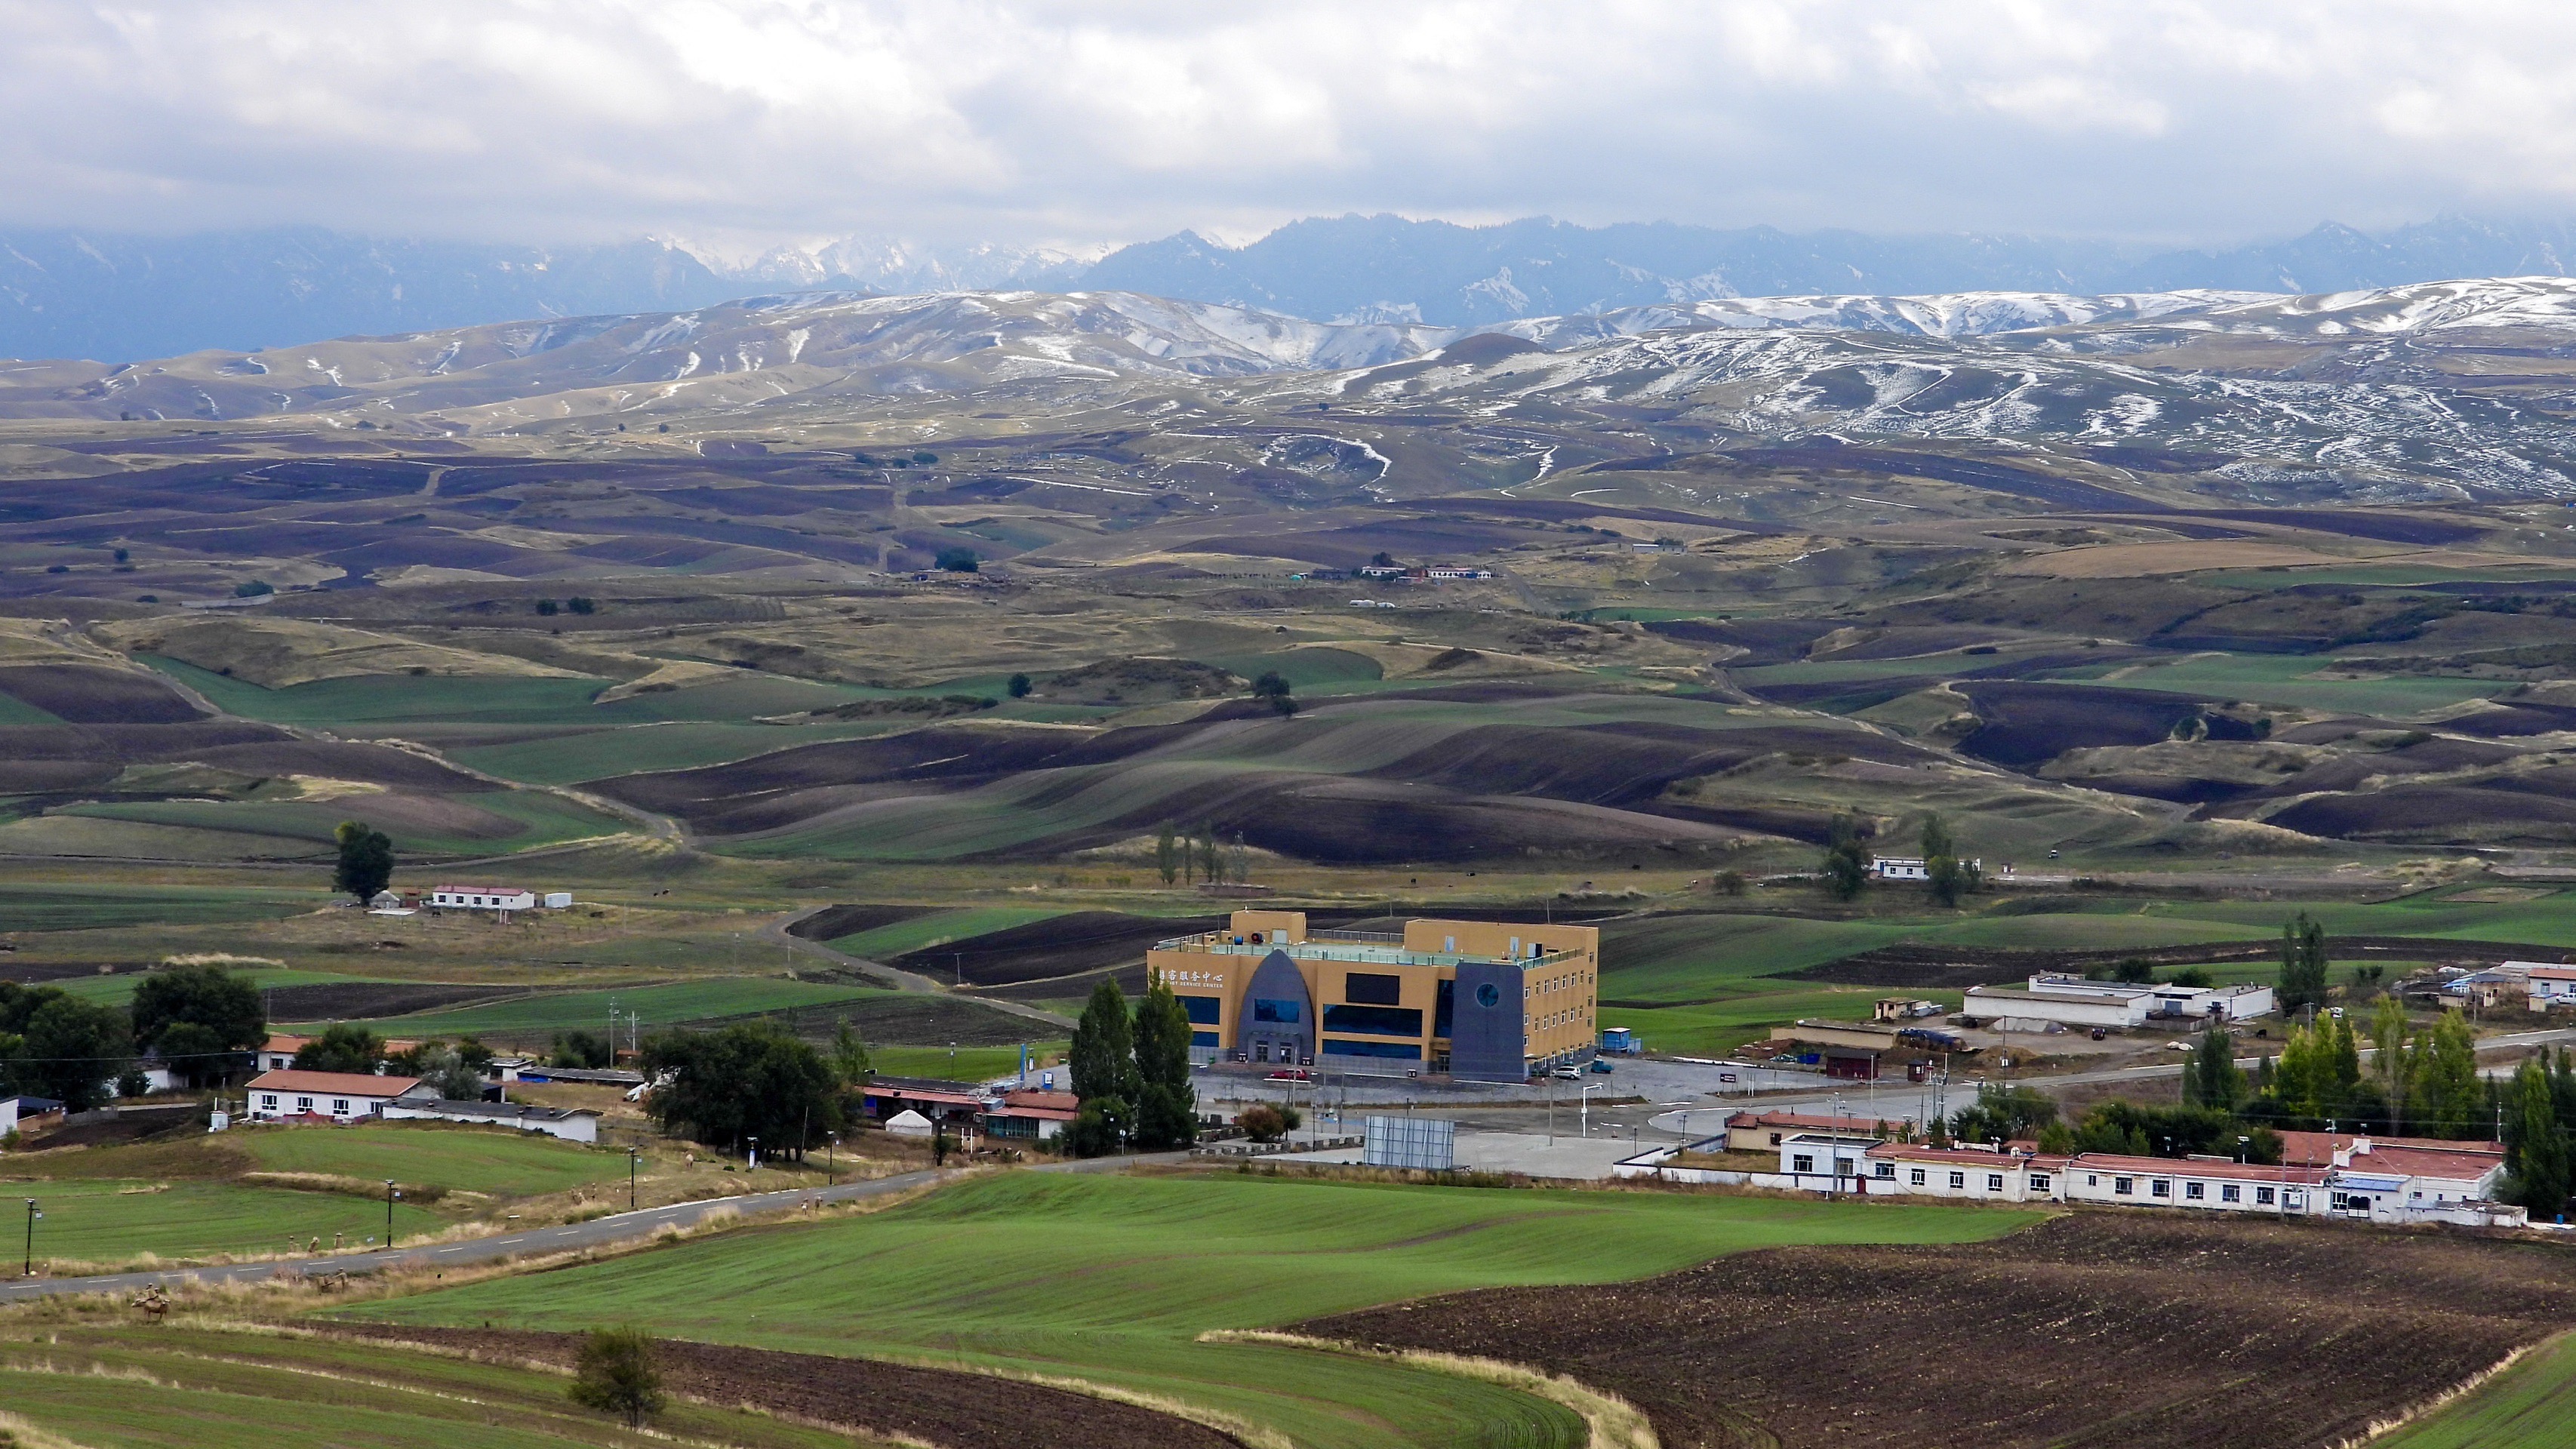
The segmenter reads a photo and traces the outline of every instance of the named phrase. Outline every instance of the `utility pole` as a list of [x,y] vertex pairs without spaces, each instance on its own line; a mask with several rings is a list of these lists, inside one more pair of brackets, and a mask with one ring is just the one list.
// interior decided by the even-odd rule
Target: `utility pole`
[[32,1239],[34,1223],[42,1216],[36,1199],[26,1199],[27,1218],[26,1223],[25,1258],[22,1268],[22,1276],[32,1277]]
[[386,1198],[387,1216],[386,1244],[389,1250],[395,1242],[394,1222],[394,1205],[399,1196],[395,1181],[387,1180],[385,1184],[387,1194]]
[[639,1158],[638,1150],[631,1145],[628,1151],[630,1167],[630,1212],[637,1207],[637,1170]]

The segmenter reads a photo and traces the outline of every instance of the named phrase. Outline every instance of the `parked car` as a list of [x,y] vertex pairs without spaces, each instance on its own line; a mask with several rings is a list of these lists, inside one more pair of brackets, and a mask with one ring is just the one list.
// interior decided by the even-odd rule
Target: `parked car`
[[1589,1070],[1594,1073],[1601,1074],[1610,1074],[1615,1070],[1614,1065],[1608,1059],[1596,1057],[1589,1065]]
[[1552,1075],[1557,1078],[1567,1080],[1579,1080],[1582,1075],[1581,1069],[1571,1066],[1559,1066],[1553,1070]]
[[1312,1075],[1310,1071],[1302,1069],[1285,1069],[1271,1071],[1267,1076],[1267,1080],[1294,1081],[1312,1081]]

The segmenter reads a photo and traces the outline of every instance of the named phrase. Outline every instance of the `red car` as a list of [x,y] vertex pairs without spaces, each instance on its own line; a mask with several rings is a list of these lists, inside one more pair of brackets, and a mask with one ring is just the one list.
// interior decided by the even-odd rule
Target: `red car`
[[1279,1070],[1269,1073],[1267,1079],[1272,1080],[1291,1080],[1303,1082],[1312,1080],[1312,1072],[1302,1069]]

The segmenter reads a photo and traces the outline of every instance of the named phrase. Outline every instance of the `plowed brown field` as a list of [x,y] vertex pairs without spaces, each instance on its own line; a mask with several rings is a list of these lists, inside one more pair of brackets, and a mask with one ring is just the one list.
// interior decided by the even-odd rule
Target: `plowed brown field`
[[2461,1383],[2515,1349],[2576,1323],[2576,1252],[2553,1245],[2328,1225],[2193,1221],[2142,1213],[2076,1213],[1992,1243],[1957,1247],[1800,1248],[1748,1253],[1661,1278],[1623,1285],[1479,1292],[1310,1321],[1296,1331],[1338,1340],[1481,1356],[1541,1367],[1625,1396],[1648,1413],[1666,1448],[1975,1445],[1982,1449],[2305,1449],[2338,1444]]
[[[952,1449],[1239,1449],[1240,1441],[1217,1430],[1153,1410],[1067,1391],[976,1374],[846,1358],[667,1340],[657,1344],[656,1362],[668,1391],[716,1404],[745,1405],[783,1416],[912,1438]],[[580,1339],[576,1334],[335,1322],[311,1325],[333,1335],[424,1344],[500,1361],[572,1365]]]

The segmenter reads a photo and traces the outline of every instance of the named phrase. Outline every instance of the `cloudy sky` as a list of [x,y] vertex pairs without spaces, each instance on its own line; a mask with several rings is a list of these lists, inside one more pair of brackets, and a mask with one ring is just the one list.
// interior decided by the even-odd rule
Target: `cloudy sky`
[[2576,8],[2562,4],[2136,0],[1952,0],[1850,4],[1754,0],[1481,0],[1185,0],[882,0],[0,0],[0,223],[165,231],[302,221],[373,233],[544,242],[659,234],[742,243],[872,232],[951,243],[1133,240],[1189,226],[1240,239],[1297,215],[1379,210],[1473,221],[1522,216],[1904,230],[1984,230],[2216,243],[2290,234],[2327,218],[2384,226],[2447,211],[2556,216],[2576,209]]

